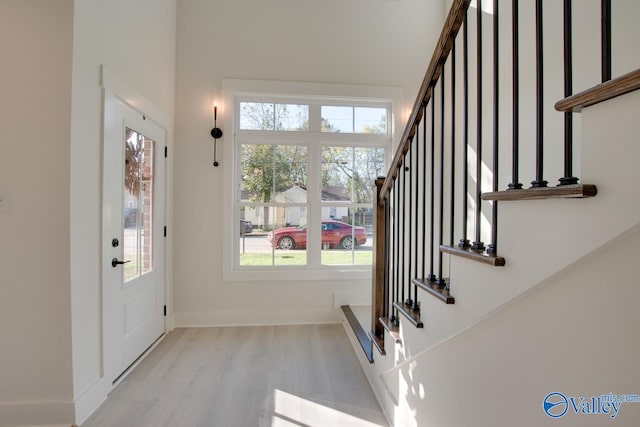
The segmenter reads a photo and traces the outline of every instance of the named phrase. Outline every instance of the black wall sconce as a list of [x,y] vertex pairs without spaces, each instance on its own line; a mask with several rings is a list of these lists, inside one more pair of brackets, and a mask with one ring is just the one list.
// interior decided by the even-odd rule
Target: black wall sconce
[[210,133],[214,140],[214,156],[213,166],[217,167],[219,164],[216,157],[217,139],[221,138],[223,135],[223,131],[219,128],[217,126],[217,107],[218,106],[214,105],[214,126]]

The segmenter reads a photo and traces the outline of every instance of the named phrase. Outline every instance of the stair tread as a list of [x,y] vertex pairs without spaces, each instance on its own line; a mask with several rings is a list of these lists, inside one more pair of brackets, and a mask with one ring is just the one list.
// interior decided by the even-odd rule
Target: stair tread
[[538,188],[525,189],[507,190],[495,192],[483,193],[481,198],[484,200],[503,201],[547,199],[556,198],[583,198],[594,197],[597,193],[597,186],[589,184],[576,184],[574,185],[566,185]]
[[603,83],[586,90],[563,99],[556,103],[555,107],[557,111],[568,112],[579,112],[584,108],[613,98],[636,90],[640,89],[640,68],[629,73],[612,80]]
[[472,250],[468,248],[461,248],[456,246],[442,245],[440,247],[440,251],[454,255],[463,257],[474,261],[483,263],[488,264],[494,266],[505,266],[505,258],[498,256],[489,255],[483,252],[479,252]]
[[424,324],[420,320],[420,313],[419,309],[415,310],[410,306],[402,302],[394,302],[393,304],[403,316],[413,324],[417,328],[423,328]]
[[395,325],[394,324],[390,319],[381,317],[380,316],[379,321],[392,339],[393,339],[395,343],[401,343],[402,341],[400,337],[399,331],[399,327]]
[[433,296],[447,304],[455,304],[455,299],[446,288],[442,287],[426,278],[413,278],[411,282],[429,294]]

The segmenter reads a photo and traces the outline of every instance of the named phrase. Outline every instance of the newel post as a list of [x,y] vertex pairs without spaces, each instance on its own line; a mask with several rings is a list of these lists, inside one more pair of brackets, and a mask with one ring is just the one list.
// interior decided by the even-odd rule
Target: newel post
[[372,314],[371,325],[372,329],[371,333],[378,343],[378,345],[384,346],[384,329],[379,320],[381,317],[385,317],[385,308],[386,300],[385,298],[388,294],[388,282],[385,276],[385,266],[387,262],[386,255],[387,238],[386,221],[389,209],[388,200],[384,200],[385,198],[381,191],[385,178],[379,177],[375,180],[376,192],[374,204],[374,233],[373,256],[372,300]]

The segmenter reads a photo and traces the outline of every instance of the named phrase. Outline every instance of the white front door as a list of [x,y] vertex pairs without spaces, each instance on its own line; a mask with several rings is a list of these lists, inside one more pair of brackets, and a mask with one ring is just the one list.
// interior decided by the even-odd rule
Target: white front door
[[102,250],[103,292],[104,365],[106,378],[114,383],[164,332],[165,251],[163,235],[165,210],[165,157],[166,133],[163,128],[106,90],[105,95],[103,181],[103,246]]

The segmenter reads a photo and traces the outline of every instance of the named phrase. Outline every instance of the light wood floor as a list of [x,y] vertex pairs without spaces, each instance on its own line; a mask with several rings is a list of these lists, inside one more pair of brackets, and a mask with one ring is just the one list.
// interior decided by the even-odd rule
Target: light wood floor
[[205,328],[175,329],[113,391],[105,402],[81,427],[103,427],[218,426],[225,427],[310,426],[331,427],[354,426],[387,426],[386,422],[372,392],[342,325],[306,325],[300,326]]

